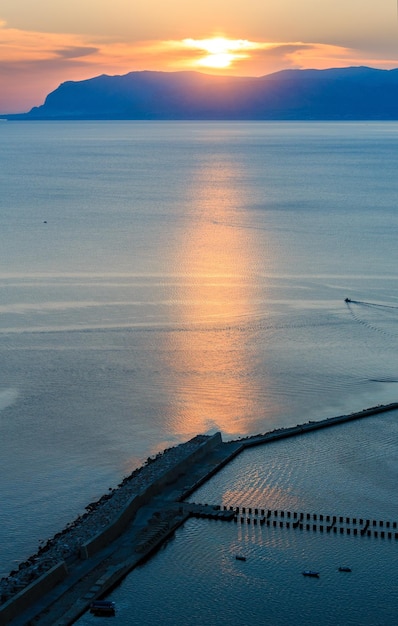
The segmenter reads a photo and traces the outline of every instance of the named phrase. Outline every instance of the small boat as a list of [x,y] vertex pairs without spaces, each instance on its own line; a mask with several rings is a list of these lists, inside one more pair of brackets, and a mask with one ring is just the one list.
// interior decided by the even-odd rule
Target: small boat
[[347,297],[347,299],[346,297],[344,301],[347,303],[350,303],[351,301],[351,299]]
[[312,570],[305,570],[302,572],[303,576],[311,577],[318,578],[319,578],[319,572]]
[[236,560],[242,561],[246,561],[246,557],[242,555],[236,555]]
[[96,616],[115,616],[115,603],[111,601],[102,601],[96,600],[98,601],[93,601],[90,605],[90,613]]
[[347,566],[339,566],[338,571],[343,572],[350,572],[352,571],[351,567]]

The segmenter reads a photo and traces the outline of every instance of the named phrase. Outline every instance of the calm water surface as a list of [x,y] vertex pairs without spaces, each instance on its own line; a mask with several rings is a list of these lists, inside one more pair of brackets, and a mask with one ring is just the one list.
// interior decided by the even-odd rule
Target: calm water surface
[[[114,624],[198,624],[231,625],[268,623],[280,626],[315,624],[322,626],[344,625],[361,626],[392,626],[397,623],[398,590],[394,575],[398,546],[397,540],[281,528],[191,519],[161,551],[142,567],[135,569],[110,596],[118,608]],[[353,518],[389,521],[398,521],[398,498],[395,487],[398,469],[398,412],[388,414],[252,449],[241,455],[192,495],[191,501],[234,506],[312,513]],[[304,568],[320,571],[320,579],[309,579],[302,576]],[[96,623],[96,618],[86,613],[77,623],[82,626]],[[352,573],[344,573],[337,571],[340,565],[350,565]],[[246,556],[246,562],[236,561],[236,554]]]
[[[185,440],[199,432],[222,431],[225,440],[398,400],[397,209],[398,124],[391,123],[133,123],[6,123],[0,127],[0,435],[3,446],[0,458],[0,571],[2,575],[37,549],[39,541],[57,532],[152,453]],[[378,467],[364,463],[362,494]],[[315,500],[322,491],[322,484],[313,492]],[[395,442],[386,451],[386,457],[395,449]],[[356,302],[344,304],[347,296]]]
[[[109,597],[116,602],[116,617],[111,619],[114,625],[131,625],[143,622],[151,626],[161,623],[169,625],[202,624],[226,625],[273,624],[277,626],[302,625],[313,623],[319,626],[394,626],[397,622],[397,589],[392,575],[396,561],[396,551],[389,545],[370,541],[361,547],[360,541],[337,535],[319,536],[314,533],[300,534],[281,529],[258,527],[243,528],[221,523],[192,520],[185,525],[168,546],[143,567],[136,569]],[[303,568],[319,568],[320,579],[304,578],[301,573]],[[97,623],[99,619],[87,614],[77,621],[78,626],[86,626]],[[351,564],[352,573],[342,573],[338,571],[339,564]],[[247,558],[246,562],[236,561],[235,554],[243,549]]]

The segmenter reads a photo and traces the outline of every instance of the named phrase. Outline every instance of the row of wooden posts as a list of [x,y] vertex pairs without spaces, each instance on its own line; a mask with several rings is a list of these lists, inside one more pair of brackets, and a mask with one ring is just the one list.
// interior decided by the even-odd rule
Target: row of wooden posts
[[[195,505],[202,508],[196,512],[199,516],[210,517],[217,519],[232,520],[236,523],[258,525],[271,527],[288,528],[312,531],[359,536],[377,537],[398,540],[398,522],[375,520],[354,517],[309,513],[249,507],[236,507],[200,505]],[[219,515],[223,511],[229,515]]]

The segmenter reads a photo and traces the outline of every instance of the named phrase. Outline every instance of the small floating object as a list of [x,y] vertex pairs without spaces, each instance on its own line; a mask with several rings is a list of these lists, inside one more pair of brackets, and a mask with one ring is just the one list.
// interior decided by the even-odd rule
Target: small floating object
[[350,303],[351,301],[351,299],[347,297],[347,299],[346,297],[344,301],[347,303]]
[[318,571],[310,570],[305,570],[302,572],[303,576],[311,577],[318,578],[319,578],[319,573]]
[[246,557],[242,555],[236,555],[236,560],[242,561],[246,561]]
[[101,601],[93,601],[90,605],[90,612],[96,616],[114,616],[116,608],[114,602],[110,601]]
[[350,572],[352,571],[351,567],[347,566],[339,566],[338,571],[343,572]]

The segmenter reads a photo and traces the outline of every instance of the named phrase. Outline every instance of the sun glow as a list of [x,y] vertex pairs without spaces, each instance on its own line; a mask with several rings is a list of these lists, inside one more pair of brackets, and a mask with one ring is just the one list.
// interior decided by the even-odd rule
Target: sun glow
[[197,64],[204,67],[219,68],[225,68],[229,67],[235,58],[233,54],[227,53],[221,53],[215,54],[211,53],[211,54],[198,61]]
[[183,40],[183,43],[186,47],[202,51],[206,54],[195,61],[194,64],[198,66],[219,69],[230,67],[236,61],[245,59],[249,57],[248,51],[257,48],[257,44],[246,40],[232,40],[222,37],[212,37],[214,38],[200,40],[188,39]]

